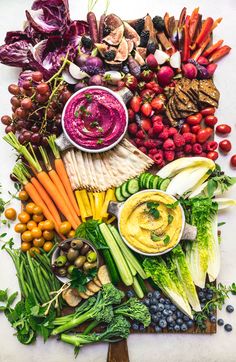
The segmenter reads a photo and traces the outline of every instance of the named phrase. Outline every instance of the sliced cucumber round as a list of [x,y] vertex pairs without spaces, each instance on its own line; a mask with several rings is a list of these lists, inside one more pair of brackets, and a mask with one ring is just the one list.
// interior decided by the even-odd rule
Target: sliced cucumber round
[[115,195],[118,202],[122,202],[125,201],[126,198],[123,197],[121,193],[121,187],[117,187],[115,191]]
[[140,190],[139,183],[140,182],[136,179],[132,179],[128,181],[127,182],[127,186],[126,190],[129,192],[127,193],[134,194]]
[[121,194],[125,199],[131,196],[131,195],[127,190],[127,186],[128,182],[124,182],[121,186]]
[[151,188],[150,185],[151,181],[153,177],[153,175],[149,173],[145,178],[145,188],[147,189]]
[[164,179],[163,179],[160,184],[160,187],[159,185],[160,190],[165,191],[166,191],[167,188],[170,183],[171,180],[168,178]]
[[152,184],[152,188],[154,189],[158,189],[159,177],[160,176],[154,176],[154,179]]

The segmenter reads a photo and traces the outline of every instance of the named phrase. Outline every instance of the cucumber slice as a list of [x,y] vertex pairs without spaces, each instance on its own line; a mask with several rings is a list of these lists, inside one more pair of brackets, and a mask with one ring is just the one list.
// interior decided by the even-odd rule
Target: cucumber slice
[[148,189],[151,187],[149,185],[151,180],[153,176],[152,174],[147,174],[147,177],[146,175],[144,182],[145,180],[145,188]]
[[131,194],[134,194],[140,190],[139,183],[137,179],[132,179],[127,182],[127,186],[126,190]]
[[125,199],[131,196],[131,195],[127,190],[127,183],[129,182],[124,182],[121,186],[121,194]]
[[148,175],[147,173],[142,173],[139,178],[140,189],[141,188],[142,190],[145,186],[145,182],[144,182],[147,174]]
[[155,178],[155,177],[153,174],[152,176],[149,180],[148,187],[149,189],[153,189],[154,187],[153,186]]
[[154,178],[152,188],[154,189],[158,189],[159,177],[160,176],[154,176]]
[[122,195],[121,192],[121,187],[117,187],[115,191],[115,195],[118,202],[122,202],[126,200],[125,199]]
[[160,190],[165,191],[166,191],[167,188],[170,183],[171,180],[168,178],[164,179],[161,181],[160,187]]

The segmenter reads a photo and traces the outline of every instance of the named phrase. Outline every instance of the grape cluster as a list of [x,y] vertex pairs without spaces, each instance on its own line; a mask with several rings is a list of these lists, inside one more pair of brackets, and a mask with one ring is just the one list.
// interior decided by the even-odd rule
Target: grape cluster
[[25,144],[31,142],[35,151],[37,150],[40,145],[47,146],[47,137],[51,134],[59,135],[62,131],[61,124],[61,115],[64,105],[71,96],[71,92],[63,81],[55,78],[46,82],[43,79],[43,74],[39,71],[35,71],[28,79],[23,81],[21,86],[14,84],[9,85],[8,90],[12,96],[10,101],[12,106],[12,116],[4,115],[1,118],[1,122],[6,126],[5,131],[7,133],[12,132],[16,134],[20,143]]

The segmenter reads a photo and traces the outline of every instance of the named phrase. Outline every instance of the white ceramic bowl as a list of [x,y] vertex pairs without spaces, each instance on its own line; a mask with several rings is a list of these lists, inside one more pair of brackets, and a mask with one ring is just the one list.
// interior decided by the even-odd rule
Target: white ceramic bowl
[[[101,86],[90,86],[83,88],[78,91],[72,95],[67,102],[64,107],[62,114],[62,125],[63,131],[66,137],[73,146],[81,150],[82,151],[92,153],[98,153],[107,151],[111,149],[117,145],[123,138],[127,130],[128,124],[128,113],[127,108],[124,102],[120,96],[121,95],[117,94],[113,91],[105,87]],[[79,145],[71,139],[66,130],[64,124],[64,119],[66,111],[67,106],[71,100],[75,97],[80,93],[81,93],[87,90],[85,89],[90,90],[94,89],[99,90],[99,89],[107,92],[113,95],[120,103],[123,107],[125,112],[126,120],[126,124],[123,132],[119,138],[113,143],[109,146],[98,149],[93,149],[85,148]]]

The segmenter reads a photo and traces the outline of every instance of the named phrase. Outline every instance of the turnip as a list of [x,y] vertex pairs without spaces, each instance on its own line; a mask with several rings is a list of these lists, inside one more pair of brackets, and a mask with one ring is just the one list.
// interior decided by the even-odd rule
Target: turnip
[[197,77],[197,72],[198,74],[197,68],[195,67],[196,66],[190,63],[187,63],[182,66],[183,73],[185,77],[189,79],[193,79]]
[[78,55],[75,60],[76,65],[80,66],[80,67],[85,65],[87,60],[90,56],[88,54],[82,53]]
[[164,66],[158,71],[157,75],[158,81],[160,85],[164,87],[168,85],[171,81],[174,75],[174,73],[173,69],[169,66]]
[[103,85],[103,79],[102,75],[98,74],[93,76],[89,79],[89,85],[94,85],[99,86]]

